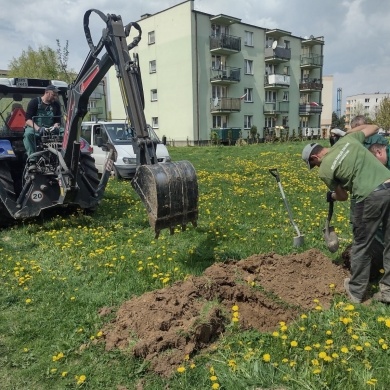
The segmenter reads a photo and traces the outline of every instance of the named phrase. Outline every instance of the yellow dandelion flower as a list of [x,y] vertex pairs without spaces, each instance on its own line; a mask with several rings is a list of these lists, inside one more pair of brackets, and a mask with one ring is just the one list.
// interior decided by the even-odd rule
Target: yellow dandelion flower
[[238,305],[233,305],[235,306],[232,306],[231,310],[234,311],[234,312],[239,310],[239,309]]
[[311,351],[312,349],[312,347],[310,346],[305,346],[304,349],[306,351]]
[[218,377],[216,375],[212,375],[210,378],[210,380],[214,382],[218,380]]
[[321,352],[318,354],[319,358],[324,359],[327,355],[327,353],[325,352]]
[[181,366],[177,368],[177,372],[182,373],[186,371],[184,370],[186,370],[184,366]]
[[349,352],[348,348],[344,346],[344,347],[341,348],[341,352],[344,353],[348,353]]
[[61,374],[62,377],[66,377],[68,373],[67,371],[63,371]]
[[290,344],[291,346],[292,347],[297,347],[298,346],[298,342],[294,340],[293,341],[292,340]]
[[303,314],[299,317],[302,319],[307,319],[307,315],[305,314]]
[[27,304],[31,304],[32,303],[32,299],[28,298],[25,300],[26,305]]
[[76,381],[77,385],[79,385],[83,384],[86,380],[86,376],[85,375],[81,375],[79,376],[75,376]]
[[387,350],[388,349],[388,345],[385,343],[384,342],[381,346],[383,350]]
[[266,362],[270,362],[271,358],[270,354],[266,353],[268,354],[264,354],[263,356],[263,360]]
[[211,387],[213,390],[219,389],[220,387],[221,386],[217,383],[213,383]]

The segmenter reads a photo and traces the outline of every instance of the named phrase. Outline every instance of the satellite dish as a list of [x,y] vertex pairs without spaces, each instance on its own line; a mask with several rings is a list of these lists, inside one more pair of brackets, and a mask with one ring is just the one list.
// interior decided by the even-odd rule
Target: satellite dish
[[214,108],[215,107],[217,106],[219,101],[218,97],[215,97],[213,101]]
[[278,44],[277,40],[274,40],[272,44],[272,49],[275,49],[276,48]]

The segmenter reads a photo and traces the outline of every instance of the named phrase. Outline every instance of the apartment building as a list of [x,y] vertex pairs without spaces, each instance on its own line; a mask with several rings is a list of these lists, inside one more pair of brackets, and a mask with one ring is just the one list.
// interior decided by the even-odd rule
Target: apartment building
[[[260,139],[286,132],[298,134],[299,129],[306,135],[319,135],[321,130],[323,49],[324,37],[298,37],[280,29],[268,29],[244,23],[241,19],[223,14],[213,15],[194,10],[194,0],[189,0],[157,13],[144,15],[137,21],[143,32],[142,39],[136,50],[139,55],[145,100],[145,117],[160,137],[164,136],[176,145],[206,143],[215,133],[221,141],[234,140],[241,136],[245,139],[250,133],[251,126],[256,126]],[[122,100],[114,68],[109,73],[110,108],[113,118],[125,118]]]
[[390,97],[390,93],[365,93],[354,95],[348,96],[346,99],[346,107],[345,111],[346,127],[349,128],[351,120],[357,115],[364,115],[374,120],[376,116],[376,113],[382,100],[386,97]]

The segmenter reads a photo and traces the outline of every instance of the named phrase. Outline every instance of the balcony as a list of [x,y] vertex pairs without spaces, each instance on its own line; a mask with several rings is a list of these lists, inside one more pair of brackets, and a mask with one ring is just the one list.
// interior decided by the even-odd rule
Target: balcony
[[300,64],[301,68],[310,69],[318,68],[323,66],[323,56],[321,55],[301,55],[300,60]]
[[267,115],[273,114],[277,114],[288,113],[289,111],[289,102],[287,101],[282,101],[280,102],[276,101],[274,102],[266,102],[265,101],[263,110],[264,114],[269,114]]
[[102,114],[103,112],[103,108],[101,107],[93,107],[88,108],[89,113],[92,114]]
[[241,111],[241,98],[236,98],[221,97],[217,98],[211,99],[210,104],[210,112],[216,114],[225,113],[227,114],[233,112],[237,112]]
[[321,91],[323,87],[323,84],[322,84],[320,79],[314,78],[305,78],[301,80],[300,79],[299,86],[300,91],[308,91],[306,92],[315,91]]
[[290,77],[289,75],[279,74],[268,74],[270,75],[266,75],[264,81],[264,85],[265,89],[271,89],[288,88],[290,85]]
[[275,64],[284,62],[288,62],[291,58],[291,49],[278,46],[276,48],[268,47],[265,48],[265,62],[270,63],[275,63]]
[[210,73],[211,77],[210,79],[212,84],[227,85],[236,83],[240,81],[240,68],[226,66],[218,68],[211,68],[211,69]]
[[323,113],[322,112],[322,105],[319,104],[315,102],[309,102],[311,103],[300,104],[299,107],[299,115],[304,116],[319,114]]
[[225,34],[221,34],[217,36],[210,36],[210,51],[214,54],[219,54],[228,55],[240,52],[241,50],[241,38]]

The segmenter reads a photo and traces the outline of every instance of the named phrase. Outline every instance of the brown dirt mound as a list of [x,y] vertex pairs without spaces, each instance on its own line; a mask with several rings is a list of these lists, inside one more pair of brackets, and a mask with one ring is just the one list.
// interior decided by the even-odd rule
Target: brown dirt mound
[[312,300],[318,299],[322,307],[328,308],[333,295],[329,284],[335,284],[334,292],[343,293],[343,281],[347,274],[346,270],[335,264],[327,257],[317,250],[310,250],[304,253],[281,256],[276,254],[254,255],[244,260],[215,264],[206,269],[203,275],[178,282],[169,287],[148,293],[125,302],[119,309],[115,319],[105,330],[106,349],[120,348],[130,351],[136,356],[150,361],[150,368],[164,376],[169,376],[177,366],[183,362],[185,355],[191,355],[214,342],[232,319],[231,309],[234,304],[239,306],[239,323],[242,329],[256,329],[260,331],[269,331],[276,327],[280,321],[288,322],[297,318],[299,314],[312,309],[315,305]]

